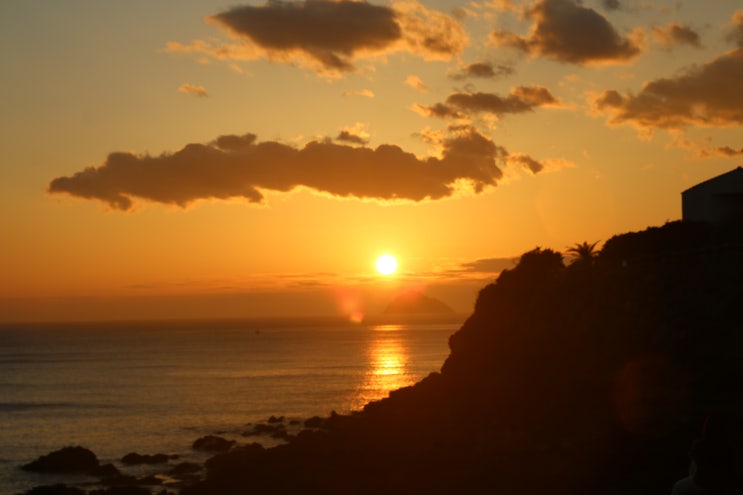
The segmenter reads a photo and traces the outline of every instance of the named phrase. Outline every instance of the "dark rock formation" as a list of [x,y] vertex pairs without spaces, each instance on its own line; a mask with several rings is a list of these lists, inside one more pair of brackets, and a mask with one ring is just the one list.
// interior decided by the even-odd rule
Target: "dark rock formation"
[[69,446],[42,456],[34,461],[22,466],[22,469],[29,471],[54,473],[88,473],[93,471],[99,467],[99,462],[95,454],[88,449],[78,446]]
[[699,239],[699,225],[673,224],[610,239],[594,262],[566,267],[559,252],[537,249],[523,255],[517,267],[502,272],[497,281],[481,290],[473,314],[450,339],[451,352],[442,369],[415,385],[395,391],[386,399],[368,404],[361,413],[307,421],[305,430],[284,445],[263,451],[234,449],[207,462],[207,479],[183,490],[182,495],[237,495],[249,490],[259,493],[345,494],[351,486],[356,494],[544,493],[559,494],[631,493],[638,494],[670,493],[673,482],[688,473],[688,450],[704,416],[718,411],[732,416],[743,426],[743,404],[738,396],[743,384],[740,296],[743,285],[743,249],[739,241],[719,232]]
[[99,466],[93,470],[89,472],[90,475],[98,477],[111,477],[121,475],[121,472],[113,464],[107,463]]
[[421,292],[417,291],[409,291],[395,297],[385,309],[383,314],[393,315],[432,314],[453,313],[453,311],[448,305],[437,299],[425,295]]
[[208,435],[198,439],[192,444],[192,449],[210,452],[224,452],[230,449],[236,442],[233,440],[229,440],[213,435]]
[[85,491],[76,487],[72,487],[62,484],[58,484],[54,485],[44,485],[35,487],[25,492],[24,495],[86,495]]
[[173,467],[168,474],[178,476],[176,475],[192,474],[200,471],[203,469],[201,465],[191,462],[181,462]]

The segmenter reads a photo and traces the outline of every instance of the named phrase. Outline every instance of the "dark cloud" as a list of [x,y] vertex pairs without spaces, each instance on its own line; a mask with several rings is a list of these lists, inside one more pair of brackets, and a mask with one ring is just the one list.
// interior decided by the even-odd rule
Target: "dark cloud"
[[376,148],[347,146],[330,142],[310,142],[301,149],[274,141],[258,142],[254,134],[222,136],[209,144],[189,144],[177,152],[153,156],[128,153],[111,153],[102,165],[85,169],[73,175],[52,180],[48,188],[49,193],[65,193],[82,198],[99,200],[118,210],[131,210],[135,198],[184,207],[197,200],[241,198],[253,203],[263,203],[265,191],[290,191],[301,186],[338,197],[365,198],[384,201],[438,199],[451,196],[463,182],[478,193],[495,184],[502,176],[501,169],[509,153],[475,130],[469,129],[442,141],[441,158],[420,158],[393,145],[382,145]]
[[722,146],[714,148],[714,152],[721,156],[730,157],[740,156],[743,155],[743,148],[733,148],[729,146]]
[[701,48],[701,41],[698,33],[688,26],[674,22],[665,27],[658,26],[653,29],[653,33],[660,42],[668,45],[685,44],[698,48]]
[[464,272],[483,273],[498,273],[506,269],[514,268],[518,260],[518,257],[512,257],[510,258],[493,258],[479,259],[471,262],[463,263],[458,271]]
[[369,141],[363,137],[348,130],[342,130],[335,139],[337,141],[346,142],[354,144],[358,144],[363,145]]
[[740,85],[743,80],[743,48],[738,48],[714,59],[700,67],[695,67],[676,77],[659,79],[648,82],[637,95],[629,94],[621,94],[615,90],[604,91],[594,102],[595,109],[608,115],[610,124],[632,124],[639,128],[679,129],[689,126],[710,126],[717,127],[738,126],[743,124],[743,92]]
[[465,66],[458,72],[450,75],[449,77],[456,80],[461,80],[469,78],[485,78],[492,79],[507,76],[513,74],[515,70],[511,67],[506,65],[494,65],[489,62],[476,62]]
[[242,44],[225,44],[196,40],[188,44],[169,42],[165,50],[178,53],[191,53],[223,60],[251,60],[263,57],[282,62],[297,62],[325,73],[337,74],[355,70],[355,60],[361,57],[382,55],[399,50],[404,50],[429,59],[447,59],[461,52],[467,42],[467,37],[460,23],[450,16],[427,8],[415,1],[399,2],[390,7],[373,5],[363,1],[348,1],[312,0],[291,2],[279,0],[272,0],[261,6],[238,6],[210,17],[207,20],[225,29],[234,37],[241,40]]
[[697,158],[705,159],[706,158],[718,158],[716,157],[729,158],[743,156],[743,148],[735,148],[731,146],[714,146],[709,143],[710,139],[704,140],[700,142],[688,140],[689,139],[680,138],[675,140],[674,145],[680,148],[689,150],[693,152]]
[[388,7],[376,6],[363,2],[342,1],[338,2],[318,0],[303,2],[272,1],[262,6],[239,6],[213,16],[212,20],[239,36],[247,38],[255,44],[269,51],[282,52],[296,51],[305,53],[325,67],[343,71],[352,69],[351,59],[355,53],[364,50],[378,51],[383,49],[402,37],[401,28],[396,21],[394,11]]
[[451,118],[455,119],[464,118],[465,114],[457,110],[451,106],[444,103],[437,103],[430,106],[417,105],[416,109],[426,116],[431,116],[441,118]]
[[525,12],[528,19],[532,19],[534,23],[528,36],[523,37],[513,33],[498,31],[493,32],[491,37],[496,44],[521,50],[533,56],[544,56],[567,63],[582,64],[622,63],[638,55],[642,51],[639,43],[627,37],[622,37],[605,17],[594,10],[583,6],[573,0],[539,0]]
[[544,165],[530,156],[523,154],[511,154],[508,158],[508,162],[517,164],[530,171],[531,173],[536,174],[544,169]]
[[602,0],[602,4],[605,9],[608,10],[614,11],[615,10],[621,10],[622,6],[620,0]]
[[500,116],[507,114],[531,112],[536,107],[554,105],[559,103],[546,87],[538,86],[520,86],[513,88],[508,96],[501,96],[496,94],[479,92],[473,93],[454,93],[448,96],[445,103],[438,103],[432,106],[418,106],[419,110],[426,115],[445,118],[450,117],[460,118],[463,114],[488,113]]

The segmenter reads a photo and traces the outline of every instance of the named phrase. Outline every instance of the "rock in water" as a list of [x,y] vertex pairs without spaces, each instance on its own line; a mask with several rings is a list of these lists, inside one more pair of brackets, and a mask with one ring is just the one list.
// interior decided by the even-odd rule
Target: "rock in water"
[[224,438],[212,435],[208,435],[198,439],[192,444],[192,449],[210,452],[224,452],[229,450],[236,442],[224,439]]
[[23,466],[22,469],[29,471],[39,472],[70,473],[87,473],[92,471],[99,467],[99,462],[95,454],[90,450],[80,446],[69,446],[42,456],[36,460]]

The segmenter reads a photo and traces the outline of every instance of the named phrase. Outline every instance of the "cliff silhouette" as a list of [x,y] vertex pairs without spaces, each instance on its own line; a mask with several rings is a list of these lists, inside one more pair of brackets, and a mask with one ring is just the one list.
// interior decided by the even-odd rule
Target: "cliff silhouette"
[[[520,493],[598,494],[603,493],[668,494],[674,481],[688,474],[688,450],[705,416],[723,414],[740,424],[743,375],[740,298],[743,285],[743,241],[741,229],[675,221],[641,232],[618,235],[607,241],[599,255],[579,258],[567,266],[559,252],[538,248],[523,255],[518,264],[480,291],[472,314],[449,341],[451,352],[439,373],[433,373],[415,385],[392,392],[387,399],[368,404],[363,411],[346,416],[331,414],[318,429],[304,431],[285,445],[270,449],[237,449],[210,460],[207,479],[182,491],[183,495],[236,494],[249,487],[259,493],[381,494]],[[739,430],[730,432],[731,439],[740,446]]]

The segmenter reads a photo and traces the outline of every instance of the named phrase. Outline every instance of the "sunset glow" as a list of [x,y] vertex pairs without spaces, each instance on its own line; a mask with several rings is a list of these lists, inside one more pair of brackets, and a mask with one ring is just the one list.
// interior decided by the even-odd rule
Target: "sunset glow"
[[[122,2],[89,2],[73,15],[65,2],[42,0],[38,2],[1,2],[0,11],[3,117],[0,121],[0,223],[3,227],[0,319],[10,321],[344,314],[335,294],[348,288],[359,292],[364,315],[385,309],[389,277],[422,287],[463,313],[470,309],[478,290],[521,254],[537,246],[559,249],[584,241],[603,243],[618,232],[638,230],[680,218],[680,191],[743,164],[740,136],[743,111],[738,76],[743,68],[743,11],[730,3],[662,0],[640,7],[627,0],[605,1],[551,0],[478,1],[430,0],[355,2],[216,2],[197,0],[175,7],[167,2],[145,7]],[[406,254],[404,275],[389,261],[369,278],[369,263],[386,250]]]

